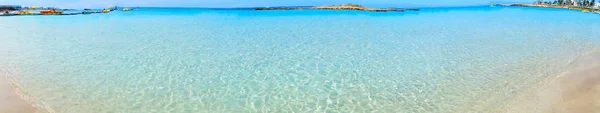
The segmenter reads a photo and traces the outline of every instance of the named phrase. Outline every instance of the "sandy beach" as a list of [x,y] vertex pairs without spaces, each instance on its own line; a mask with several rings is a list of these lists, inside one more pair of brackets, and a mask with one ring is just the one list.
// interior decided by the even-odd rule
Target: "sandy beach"
[[595,113],[600,112],[600,53],[590,53],[574,61],[571,67],[559,81],[560,82],[559,87],[561,96],[560,100],[555,101],[552,105],[552,112],[557,113]]
[[22,99],[16,94],[14,89],[13,87],[7,78],[7,73],[2,70],[0,70],[0,113],[32,113],[36,112],[36,108],[26,101]]
[[508,104],[499,109],[498,112],[515,113],[596,113],[600,112],[600,51],[583,55],[572,62],[567,71],[557,77],[548,79],[542,82],[537,86],[525,91],[516,97]]

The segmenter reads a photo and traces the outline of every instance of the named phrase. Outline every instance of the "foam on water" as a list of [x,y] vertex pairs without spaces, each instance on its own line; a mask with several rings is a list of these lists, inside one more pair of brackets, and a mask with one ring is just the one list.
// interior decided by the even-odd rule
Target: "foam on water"
[[268,11],[167,8],[141,9],[130,12],[116,12],[108,14],[69,16],[32,16],[0,18],[0,65],[12,73],[24,90],[57,112],[71,113],[94,112],[125,112],[129,113],[168,112],[182,113],[193,112],[488,112],[504,105],[519,92],[549,77],[557,76],[578,55],[597,48],[600,40],[595,32],[600,24],[598,15],[558,9],[525,8],[517,7],[468,7],[424,9],[419,12],[395,13],[382,13],[351,11]]

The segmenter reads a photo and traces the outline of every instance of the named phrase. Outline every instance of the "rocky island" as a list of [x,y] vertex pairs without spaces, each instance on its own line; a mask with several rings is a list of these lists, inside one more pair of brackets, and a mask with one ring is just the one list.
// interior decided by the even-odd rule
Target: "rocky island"
[[400,9],[398,8],[369,8],[362,5],[356,4],[342,4],[340,5],[334,5],[320,6],[316,6],[310,7],[312,6],[292,7],[259,7],[254,9],[257,10],[358,10],[363,11],[382,12],[388,12],[392,11],[397,12],[403,12],[407,10],[414,11],[419,11],[419,9],[413,8]]

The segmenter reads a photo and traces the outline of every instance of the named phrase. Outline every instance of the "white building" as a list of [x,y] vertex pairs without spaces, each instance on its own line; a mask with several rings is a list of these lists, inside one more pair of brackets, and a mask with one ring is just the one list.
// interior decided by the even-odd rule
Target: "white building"
[[[594,4],[594,8],[596,8],[600,7],[600,2],[595,2]],[[577,4],[576,0],[572,0],[573,5],[575,6],[579,6],[579,4]]]

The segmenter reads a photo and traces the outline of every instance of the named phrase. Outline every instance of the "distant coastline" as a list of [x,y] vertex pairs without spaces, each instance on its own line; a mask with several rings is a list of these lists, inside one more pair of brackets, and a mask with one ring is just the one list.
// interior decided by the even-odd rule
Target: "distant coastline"
[[0,16],[12,16],[33,15],[77,15],[84,14],[105,13],[109,13],[113,11],[128,11],[133,10],[133,8],[119,7],[112,5],[108,6],[107,8],[101,9],[63,9],[54,7],[50,7],[32,6],[25,7],[18,5],[0,5]]
[[380,12],[403,12],[408,10],[411,11],[418,11],[421,9],[415,8],[371,8],[358,4],[342,4],[340,5],[335,5],[315,6],[307,6],[287,7],[258,7],[253,9],[258,10],[356,10],[361,11]]
[[557,0],[552,2],[550,1],[544,1],[538,0],[535,3],[531,4],[497,4],[495,5],[502,6],[512,6],[531,7],[551,8],[558,8],[565,9],[576,10],[584,12],[589,12],[600,13],[600,9],[597,8],[598,3],[595,2],[595,0],[590,1],[588,0],[575,1],[569,0]]
[[[104,13],[108,13],[114,11],[129,11],[135,8],[127,8],[112,6],[112,5],[107,8],[103,9],[63,9],[51,7],[46,7],[34,6],[24,7],[17,5],[0,5],[0,16],[9,16],[32,15],[76,15],[85,14]],[[387,8],[376,8],[366,7],[362,5],[358,4],[342,4],[338,5],[311,6],[290,6],[268,7],[257,7],[249,8],[257,11],[264,10],[354,10],[358,11],[381,12],[395,12],[416,11],[420,11],[420,8],[397,8],[393,7]],[[570,4],[566,3],[556,2],[537,2],[532,4],[491,4],[490,7],[499,6],[510,6],[531,7],[554,8],[558,8],[574,10],[578,10],[584,12],[593,12],[600,13],[600,9],[595,9],[594,3],[580,3],[574,2]]]

